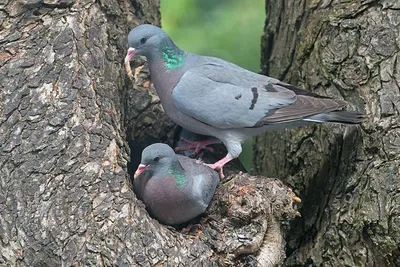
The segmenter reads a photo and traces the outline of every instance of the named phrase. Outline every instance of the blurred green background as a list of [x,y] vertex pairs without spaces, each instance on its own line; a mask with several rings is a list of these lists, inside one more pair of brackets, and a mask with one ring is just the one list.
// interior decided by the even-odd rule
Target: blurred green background
[[[203,55],[214,56],[227,60],[247,69],[257,72],[260,70],[260,42],[264,24],[265,16],[265,0],[160,0],[162,21],[162,27],[179,47],[189,52]],[[243,145],[243,152],[239,158],[248,171],[251,171],[252,161],[252,152],[251,139]]]

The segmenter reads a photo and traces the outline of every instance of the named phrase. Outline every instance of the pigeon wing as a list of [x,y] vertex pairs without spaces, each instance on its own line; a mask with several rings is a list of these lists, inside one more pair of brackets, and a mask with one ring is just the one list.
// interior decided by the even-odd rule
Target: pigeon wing
[[295,103],[296,99],[296,94],[292,91],[280,85],[269,81],[268,77],[259,75],[246,70],[227,68],[221,65],[213,64],[207,64],[192,68],[185,72],[173,90],[172,95],[174,105],[182,112],[202,122],[215,127],[223,129],[233,128],[256,127],[257,123],[274,111]]

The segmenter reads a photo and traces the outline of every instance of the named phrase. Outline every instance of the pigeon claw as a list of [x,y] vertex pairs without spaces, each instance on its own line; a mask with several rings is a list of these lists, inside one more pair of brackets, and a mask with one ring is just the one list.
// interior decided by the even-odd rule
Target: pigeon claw
[[223,173],[223,165],[221,166],[217,163],[219,162],[212,164],[203,164],[209,167],[214,170],[217,170],[219,172],[220,180],[224,179],[225,177]]
[[221,180],[225,177],[223,173],[223,166],[227,163],[233,159],[235,159],[230,155],[229,154],[223,158],[215,163],[213,164],[204,164],[207,166],[213,169],[213,170],[217,170],[219,171],[219,175]]
[[207,146],[214,143],[212,139],[208,140],[198,141],[194,141],[181,137],[180,140],[185,142],[189,144],[188,145],[176,147],[175,150],[175,152],[182,151],[193,150],[194,148],[193,156],[196,157],[199,153],[201,150],[205,149],[211,152],[215,151],[214,150],[213,148]]
[[201,235],[202,231],[202,225],[201,223],[199,224],[190,224],[182,229],[181,232],[183,234],[187,235],[191,232],[194,231],[194,236],[197,238]]

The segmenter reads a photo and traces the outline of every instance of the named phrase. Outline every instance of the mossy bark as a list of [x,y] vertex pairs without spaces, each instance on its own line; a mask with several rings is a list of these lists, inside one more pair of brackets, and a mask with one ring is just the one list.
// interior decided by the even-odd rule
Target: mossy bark
[[267,16],[264,35],[262,39],[262,67],[265,74],[278,78],[319,94],[342,98],[348,101],[348,109],[364,112],[369,116],[361,126],[320,125],[293,129],[277,133],[267,133],[254,140],[255,151],[254,160],[257,172],[266,176],[279,177],[303,199],[301,210],[302,217],[293,222],[288,238],[286,266],[312,265],[319,266],[399,266],[400,260],[400,162],[400,2],[391,0],[373,1],[325,1],[321,0],[277,1],[266,0]]

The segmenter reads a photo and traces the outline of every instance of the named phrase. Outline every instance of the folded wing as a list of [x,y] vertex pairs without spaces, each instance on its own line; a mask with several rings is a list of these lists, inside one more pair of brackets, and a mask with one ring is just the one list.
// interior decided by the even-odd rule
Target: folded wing
[[174,105],[181,111],[197,120],[221,129],[252,127],[260,127],[264,125],[300,120],[314,115],[342,109],[346,105],[346,101],[319,96],[284,83],[278,80],[257,74],[237,67],[225,66],[216,63],[200,65],[187,71],[181,78],[174,89],[172,95]]

